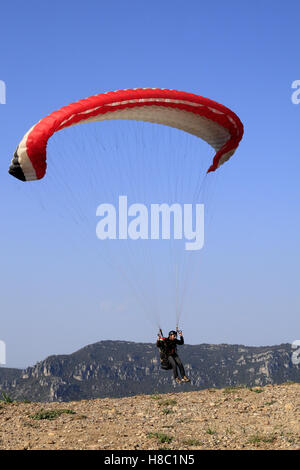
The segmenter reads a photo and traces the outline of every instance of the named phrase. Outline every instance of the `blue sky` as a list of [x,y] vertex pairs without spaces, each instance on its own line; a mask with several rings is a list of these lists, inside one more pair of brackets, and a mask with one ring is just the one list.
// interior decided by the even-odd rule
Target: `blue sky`
[[[208,209],[204,248],[196,259],[181,325],[188,344],[223,343],[257,345],[279,344],[299,339],[299,232],[300,224],[299,147],[300,105],[291,104],[292,82],[300,78],[299,63],[299,2],[293,1],[186,1],[92,1],[55,1],[50,2],[26,1],[1,2],[0,60],[0,77],[7,86],[6,105],[0,105],[1,147],[0,172],[0,260],[0,302],[1,322],[0,337],[7,345],[7,367],[24,367],[53,354],[69,353],[85,345],[104,339],[120,339],[142,342],[154,341],[156,333],[152,320],[142,313],[137,298],[120,275],[103,265],[100,242],[95,237],[96,217],[90,217],[88,226],[76,224],[70,210],[78,207],[66,195],[70,187],[82,203],[83,211],[107,200],[85,196],[86,183],[80,183],[80,171],[71,167],[66,184],[56,185],[54,168],[46,182],[23,184],[9,176],[7,172],[11,157],[18,143],[28,129],[42,117],[70,102],[105,91],[141,87],[162,87],[194,92],[220,102],[235,111],[244,123],[245,135],[235,156],[214,175],[208,193]],[[134,156],[134,139],[141,139],[146,152],[151,152],[148,127],[142,125],[130,131],[118,124],[101,131],[107,145],[106,156],[121,164],[121,155],[111,139],[122,145],[127,134],[134,133],[127,150]],[[137,255],[132,247],[122,255],[123,246],[112,247],[108,256],[117,256],[127,267],[126,256],[136,256],[136,266],[129,276],[145,279],[143,288],[150,299],[154,288],[153,278],[147,283],[147,269],[140,250]],[[74,158],[70,146],[73,134],[54,139],[49,148],[53,164],[66,165]],[[180,141],[195,159],[196,141],[188,142],[176,134],[170,151],[159,129],[154,134],[153,149],[167,153],[176,152]],[[115,197],[117,189],[113,164],[107,174],[101,176],[105,197]],[[159,306],[163,329],[174,329],[174,318],[165,298]],[[76,139],[89,139],[88,153],[98,152],[93,130],[74,130]],[[206,162],[212,157],[211,148],[199,141],[199,151]],[[165,289],[163,280],[159,278],[158,292]],[[181,165],[184,177],[188,178],[188,170]],[[186,200],[188,193],[184,188],[181,197]],[[160,189],[162,181],[151,188]],[[63,176],[63,166],[57,169]],[[205,169],[202,162],[198,171]]]

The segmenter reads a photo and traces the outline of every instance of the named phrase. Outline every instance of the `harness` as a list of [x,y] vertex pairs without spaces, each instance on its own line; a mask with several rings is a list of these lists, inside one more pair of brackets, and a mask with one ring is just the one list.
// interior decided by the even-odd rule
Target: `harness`
[[160,364],[161,368],[165,370],[169,370],[173,368],[172,367],[169,362],[168,357],[176,352],[176,345],[174,345],[174,347],[172,349],[168,350],[167,344],[164,342],[169,338],[167,337],[163,337],[162,347],[160,349]]

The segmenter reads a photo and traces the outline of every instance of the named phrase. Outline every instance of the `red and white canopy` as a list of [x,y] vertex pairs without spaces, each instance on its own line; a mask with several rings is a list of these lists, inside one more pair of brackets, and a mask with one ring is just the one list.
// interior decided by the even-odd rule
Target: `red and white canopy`
[[212,100],[190,93],[180,91],[154,88],[155,89],[132,89],[110,92],[90,97],[68,105],[43,118],[26,133],[18,146],[9,169],[10,174],[24,181],[42,179],[46,172],[46,149],[49,138],[56,132],[70,126],[86,122],[123,119],[152,122],[162,124],[180,129],[203,139],[215,149],[216,153],[208,172],[215,170],[233,155],[243,135],[243,126],[238,116],[226,107]]

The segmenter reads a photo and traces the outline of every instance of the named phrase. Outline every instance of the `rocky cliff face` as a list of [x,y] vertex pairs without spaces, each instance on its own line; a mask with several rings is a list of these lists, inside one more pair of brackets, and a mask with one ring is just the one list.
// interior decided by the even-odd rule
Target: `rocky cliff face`
[[[161,371],[158,351],[155,345],[118,341],[103,341],[84,348],[70,355],[52,356],[23,371],[16,370],[8,374],[6,369],[0,369],[0,388],[17,400],[46,401],[67,401],[105,397],[121,397],[141,394],[168,393],[178,390],[172,378],[172,371]],[[300,367],[292,363],[292,350],[289,344],[267,347],[248,347],[236,345],[203,345],[184,345],[178,351],[185,365],[187,375],[192,379],[188,390],[197,390],[214,387],[219,388],[231,386],[261,386],[269,384],[279,384],[289,381],[300,382]]]

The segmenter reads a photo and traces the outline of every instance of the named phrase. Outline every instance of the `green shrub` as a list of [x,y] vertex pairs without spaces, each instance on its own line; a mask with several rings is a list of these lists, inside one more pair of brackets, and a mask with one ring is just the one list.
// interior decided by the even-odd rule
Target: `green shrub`
[[68,409],[62,409],[58,410],[42,410],[39,412],[31,416],[29,416],[33,419],[38,420],[42,420],[46,419],[47,420],[51,420],[55,419],[61,415],[62,414],[74,414],[76,413],[72,410]]
[[157,440],[161,443],[170,443],[173,439],[173,437],[167,435],[162,433],[149,433],[147,436],[147,437],[152,438],[157,438]]

